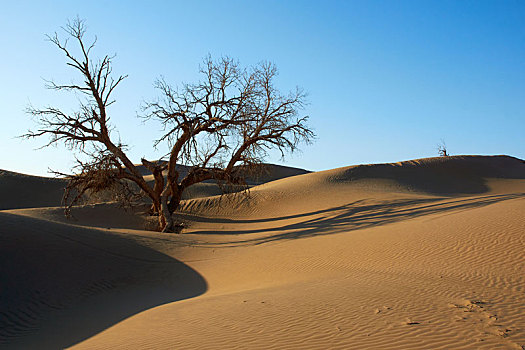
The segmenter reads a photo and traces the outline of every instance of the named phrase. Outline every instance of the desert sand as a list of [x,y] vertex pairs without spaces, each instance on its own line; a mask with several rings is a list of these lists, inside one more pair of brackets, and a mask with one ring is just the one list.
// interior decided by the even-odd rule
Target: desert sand
[[[18,349],[63,348],[88,349],[525,349],[525,161],[507,156],[452,156],[383,164],[354,166],[310,173],[303,171],[288,173],[278,167],[245,196],[239,195],[215,196],[216,189],[206,184],[187,197],[180,217],[189,227],[180,235],[148,231],[148,221],[139,208],[126,211],[114,203],[88,204],[73,210],[74,219],[66,219],[59,208],[61,180],[34,177],[3,171],[0,176],[0,347]],[[16,195],[21,187],[25,195]]]

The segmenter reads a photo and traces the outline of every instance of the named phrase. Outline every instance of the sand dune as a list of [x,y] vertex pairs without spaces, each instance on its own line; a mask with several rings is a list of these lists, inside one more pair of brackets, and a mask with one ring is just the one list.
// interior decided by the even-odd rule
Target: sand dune
[[[0,212],[0,239],[2,298],[0,304],[0,344],[10,348],[61,347],[109,349],[120,348],[215,349],[521,349],[525,343],[525,162],[508,156],[459,156],[425,159],[389,164],[355,166],[284,178],[253,187],[249,196],[218,196],[185,200],[182,217],[190,226],[184,235],[166,235],[141,230],[142,220],[109,204],[81,207],[78,222],[60,222],[59,213],[48,209],[21,209]],[[111,224],[112,229],[97,229],[78,225],[104,227]]]
[[[303,169],[273,164],[261,164],[258,168],[246,173],[245,178],[247,183],[254,185],[268,182],[287,177],[309,173],[309,171]],[[179,173],[181,178],[185,177],[190,169],[189,166],[177,165],[176,168]],[[144,176],[151,176],[151,172],[142,165],[136,165],[139,172]]]
[[[259,169],[252,173],[248,173],[245,177],[246,184],[250,187],[288,177],[309,173],[309,171],[302,169],[271,164],[262,164]],[[221,195],[226,190],[233,192],[243,190],[245,186],[235,186],[224,189],[220,188],[215,182],[211,181],[196,184],[186,189],[183,194],[183,199],[190,199]],[[138,166],[139,171],[143,174],[147,182],[153,185],[154,181],[153,175],[143,166]],[[177,168],[181,178],[185,177],[189,170],[187,166],[178,165]]]
[[99,230],[75,227],[7,213],[0,213],[2,228],[0,232],[0,274],[2,281],[2,292],[0,300],[0,345],[24,348],[63,348],[89,337],[133,314],[166,303],[202,294],[206,289],[206,282],[197,272],[178,260],[146,247],[123,235]]
[[[335,207],[349,204],[351,199],[360,200],[386,199],[385,206],[394,198],[415,198],[420,199],[464,196],[471,194],[500,193],[510,192],[523,185],[525,164],[521,159],[505,156],[455,156],[423,159],[396,163],[352,166],[281,179],[255,187],[251,191],[249,200],[236,201],[231,205],[226,205],[230,198],[213,197],[186,201],[184,208],[187,212],[204,213],[208,216],[212,213],[234,215],[244,215],[248,212],[255,212],[259,215],[272,216],[291,212],[301,214],[305,212]],[[277,200],[279,205],[274,205]]]
[[[61,206],[65,186],[67,185],[67,181],[63,179],[27,175],[0,169],[0,210],[27,208],[56,207]],[[309,173],[307,170],[271,164],[264,164],[260,171],[256,174],[247,177],[247,183],[251,186],[257,185],[286,177]],[[198,198],[219,195],[223,192],[215,183],[201,183],[193,186],[187,189],[184,194],[185,199]],[[143,165],[136,165],[139,172],[150,182],[154,181],[153,177],[149,171]],[[110,199],[109,195],[101,194],[92,199],[94,203]],[[188,168],[179,164],[178,169],[182,177],[186,175]]]
[[0,170],[0,210],[6,209],[29,208],[39,207],[60,206],[62,201],[63,193],[66,184],[65,180],[44,177],[32,176],[8,171],[4,170]]

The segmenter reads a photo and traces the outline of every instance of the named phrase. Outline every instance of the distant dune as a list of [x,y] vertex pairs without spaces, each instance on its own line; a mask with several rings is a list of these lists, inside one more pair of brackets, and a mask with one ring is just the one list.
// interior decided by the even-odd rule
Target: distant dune
[[503,156],[450,156],[446,157],[427,158],[389,164],[361,165],[345,168],[343,172],[332,180],[337,181],[356,181],[366,179],[382,179],[396,182],[400,188],[410,191],[422,192],[434,194],[460,194],[483,193],[489,190],[486,179],[492,178],[511,179],[523,179],[525,165],[524,161],[513,157]]
[[[76,208],[76,221],[64,220],[59,208],[37,208],[56,192],[61,181],[3,172],[0,178],[3,208],[24,208],[0,211],[0,347],[25,349],[32,348],[122,349],[135,348],[176,349],[516,349],[525,348],[525,162],[508,156],[452,156],[383,164],[359,165],[311,173],[298,169],[274,166],[265,178],[254,179],[249,195],[235,194],[216,196],[208,183],[185,199],[180,217],[189,227],[182,236],[146,231],[147,218],[139,212],[126,212],[113,203],[103,203]],[[13,185],[33,189],[34,202],[17,202]]]
[[[258,170],[253,174],[247,174],[246,181],[250,184],[259,184],[287,177],[296,175],[309,173],[309,171],[303,169],[272,164],[261,164]],[[181,165],[177,165],[177,169],[182,179],[187,173],[190,167]],[[137,165],[137,168],[143,176],[148,176],[152,173],[142,165]]]
[[[0,210],[26,208],[57,207],[62,205],[62,200],[67,181],[63,179],[27,175],[0,169]],[[270,164],[265,164],[263,170],[256,176],[249,176],[246,182],[252,186],[290,176],[308,173],[308,171],[301,169]],[[216,195],[220,195],[222,191],[218,186],[213,183],[197,184],[189,188],[183,196],[187,199]],[[153,177],[148,170],[141,165],[136,167],[145,177],[149,181],[153,182]],[[178,166],[182,177],[187,173],[187,167],[182,166]]]
[[[248,186],[254,186],[279,179],[309,173],[309,171],[302,169],[271,164],[263,164],[257,172],[253,174],[247,174],[245,179]],[[183,195],[183,199],[190,199],[220,195],[224,192],[216,183],[211,180],[206,182],[196,184],[186,189]],[[153,183],[154,179],[150,172],[142,166],[139,166],[139,169],[149,183]],[[188,167],[178,165],[177,168],[182,179],[188,173]],[[229,190],[236,190],[235,187]],[[243,187],[238,186],[241,190]]]
[[[389,196],[409,195],[430,196],[462,196],[472,194],[480,194],[503,191],[507,191],[506,186],[519,188],[525,178],[525,162],[517,158],[506,156],[450,156],[414,160],[396,163],[361,165],[345,167],[281,179],[252,188],[250,199],[231,206],[222,206],[218,203],[229,199],[216,197],[203,198],[185,202],[184,209],[189,212],[209,211],[220,210],[223,214],[234,215],[249,211],[266,212],[270,215],[275,215],[284,209],[300,212],[348,202],[348,198],[369,198],[383,195],[387,192]],[[277,201],[280,206],[274,206]]]
[[63,193],[66,184],[66,180],[52,178],[33,176],[12,172],[4,170],[0,170],[0,210],[9,209],[40,207],[60,206],[62,201]]

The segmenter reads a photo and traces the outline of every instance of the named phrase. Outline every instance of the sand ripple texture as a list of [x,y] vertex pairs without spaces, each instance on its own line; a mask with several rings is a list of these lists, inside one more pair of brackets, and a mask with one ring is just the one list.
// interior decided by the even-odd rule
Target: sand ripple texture
[[[166,235],[129,228],[129,221],[120,228],[96,229],[55,222],[54,216],[41,210],[0,212],[3,221],[9,224],[0,237],[14,248],[33,240],[55,251],[53,267],[66,260],[72,266],[53,280],[62,286],[59,290],[35,277],[29,282],[12,277],[1,281],[16,291],[15,281],[24,287],[20,297],[4,311],[0,336],[8,348],[68,347],[78,349],[525,349],[525,163],[512,157],[483,157],[465,156],[343,168],[285,178],[252,188],[250,200],[213,196],[185,201],[182,217],[190,227],[184,235]],[[92,257],[93,266],[74,267],[70,255]],[[37,295],[34,283],[46,287],[46,295]],[[103,215],[104,205],[84,210]],[[39,260],[43,272],[49,271],[45,261]],[[112,224],[116,225],[116,209],[112,208]],[[44,259],[34,248],[34,259]],[[17,257],[23,266],[29,259]],[[45,341],[63,337],[68,341]],[[66,277],[76,282],[66,284]]]

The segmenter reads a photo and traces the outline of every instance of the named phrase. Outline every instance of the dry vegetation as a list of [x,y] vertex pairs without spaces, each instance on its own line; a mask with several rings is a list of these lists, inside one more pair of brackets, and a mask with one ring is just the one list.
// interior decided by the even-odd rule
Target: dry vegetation
[[[67,64],[80,74],[81,83],[64,85],[49,81],[48,88],[70,91],[85,96],[76,112],[68,113],[56,107],[39,108],[29,107],[28,112],[34,116],[39,126],[35,131],[30,131],[23,137],[32,138],[50,136],[48,145],[63,144],[72,150],[81,152],[88,161],[79,160],[75,175],[70,175],[65,197],[67,210],[87,192],[94,193],[113,188],[129,203],[132,194],[128,182],[133,182],[152,203],[152,214],[159,216],[159,228],[167,233],[178,229],[173,214],[179,207],[184,190],[197,183],[212,179],[222,185],[243,185],[249,168],[257,169],[269,149],[278,149],[283,156],[288,152],[293,152],[301,142],[308,142],[315,136],[306,123],[308,117],[298,117],[298,111],[305,105],[305,94],[301,89],[283,95],[273,84],[278,71],[273,64],[265,62],[245,69],[231,58],[214,59],[207,57],[201,69],[203,81],[174,88],[161,79],[155,84],[161,96],[158,100],[146,103],[143,108],[144,118],[161,121],[165,132],[154,143],[155,147],[167,144],[169,151],[166,161],[149,161],[143,158],[142,163],[154,175],[154,185],[148,184],[126,154],[126,146],[114,138],[108,108],[114,101],[111,94],[127,76],[112,77],[112,56],[107,55],[99,60],[91,57],[96,40],[89,42],[85,39],[85,24],[77,19],[63,27],[68,39],[61,40],[56,33],[48,39],[63,52],[67,59]],[[70,37],[78,47],[79,54],[75,55],[67,44]],[[190,166],[190,170],[182,177],[177,168],[178,164]]]

